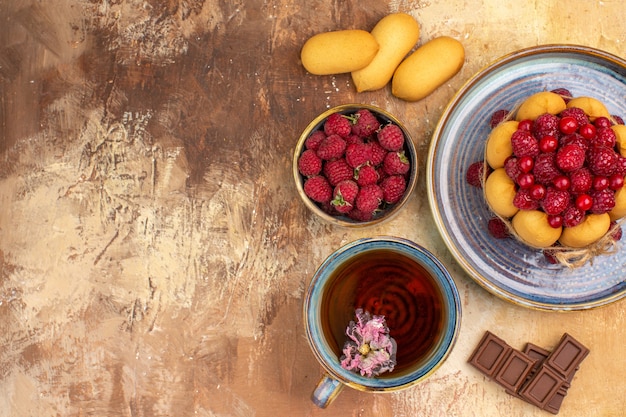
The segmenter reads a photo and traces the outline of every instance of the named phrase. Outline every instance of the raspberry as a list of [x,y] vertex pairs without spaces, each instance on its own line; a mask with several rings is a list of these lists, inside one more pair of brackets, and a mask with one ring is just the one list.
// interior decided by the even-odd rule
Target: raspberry
[[505,171],[509,177],[514,181],[516,181],[518,177],[523,173],[518,163],[518,158],[511,156],[505,160],[504,167]]
[[560,146],[571,145],[576,145],[583,149],[586,153],[589,147],[589,141],[587,140],[581,135],[577,133],[562,136],[559,142]]
[[568,207],[569,203],[569,193],[565,191],[558,190],[552,187],[547,188],[546,195],[541,204],[543,211],[549,215],[557,215],[561,213]]
[[542,153],[535,158],[535,162],[533,170],[533,174],[535,175],[535,182],[547,185],[551,184],[556,176],[561,175],[561,173],[556,165],[556,153]]
[[373,212],[364,212],[356,208],[354,208],[348,213],[348,217],[354,220],[359,221],[368,221],[372,220],[373,216]]
[[575,144],[569,144],[562,147],[557,151],[556,158],[556,163],[558,168],[565,172],[569,172],[582,168],[585,162],[585,150],[579,146]]
[[585,193],[591,188],[592,184],[592,176],[590,172],[586,167],[583,167],[570,173],[570,191],[575,194]]
[[410,167],[410,163],[403,150],[399,152],[388,152],[383,162],[383,168],[385,172],[389,175],[401,174],[401,175],[405,174],[409,171]]
[[613,191],[609,189],[604,189],[606,190],[595,191],[590,194],[593,200],[593,204],[590,211],[595,214],[601,214],[606,213],[610,211],[614,208],[615,204],[615,196]]
[[326,162],[323,167],[323,173],[329,182],[331,186],[335,186],[344,180],[348,180],[353,178],[354,173],[353,169],[349,166],[344,158],[340,158],[335,160]]
[[563,215],[563,225],[566,227],[572,227],[576,226],[582,222],[585,217],[585,213],[577,207],[570,205],[564,210]]
[[513,200],[514,206],[522,210],[536,210],[539,206],[539,202],[535,200],[531,197],[530,190],[527,188],[520,188],[517,192]]
[[317,154],[321,159],[326,160],[330,160],[334,159],[339,158],[343,155],[346,148],[346,144],[345,140],[338,135],[333,134],[326,137],[320,144],[317,150]]
[[618,158],[616,165],[616,173],[618,173],[621,175],[626,176],[626,157],[622,157],[621,154]]
[[362,187],[363,186],[378,183],[379,175],[376,169],[372,166],[368,164],[369,165],[363,165],[356,169],[354,173],[354,177],[356,180],[358,185]]
[[364,143],[364,139],[359,136],[355,134],[350,134],[345,140],[347,145],[349,145],[355,143]]
[[377,166],[383,163],[385,157],[387,153],[387,152],[377,141],[373,141],[372,143],[371,141],[371,150],[372,154],[371,157],[371,161],[372,165],[376,167]]
[[588,165],[593,174],[609,177],[611,175],[616,172],[619,159],[618,155],[613,149],[602,146],[594,146],[589,150]]
[[353,208],[355,200],[359,190],[357,183],[351,180],[344,180],[337,184],[334,189],[333,194],[333,198],[330,204],[334,205],[336,210],[341,213],[345,213],[349,212]]
[[572,94],[571,93],[568,89],[564,88],[557,88],[550,91],[561,96],[566,103],[572,98]]
[[300,173],[305,176],[311,176],[316,175],[320,173],[322,169],[322,161],[317,155],[315,151],[311,149],[308,149],[303,152],[298,160],[298,168]]
[[316,130],[309,135],[305,141],[305,148],[308,149],[317,150],[322,141],[326,138],[326,134],[321,130]]
[[380,123],[376,117],[367,109],[359,109],[354,115],[354,123],[352,126],[352,132],[362,138],[369,137],[380,128]]
[[527,156],[535,157],[539,152],[539,148],[537,139],[533,136],[530,132],[522,130],[517,130],[512,134],[511,139],[511,143],[514,155],[518,157]]
[[377,137],[380,144],[383,148],[389,151],[397,151],[401,150],[404,144],[404,136],[402,131],[397,125],[391,124],[387,124],[378,132]]
[[551,264],[557,264],[560,262],[559,261],[555,255],[557,253],[553,250],[543,250],[544,257],[547,262]]
[[350,134],[352,130],[351,123],[347,117],[339,113],[334,113],[328,116],[324,124],[324,131],[327,136],[334,135],[338,135],[343,138],[347,138]]
[[548,113],[544,113],[536,118],[532,125],[531,131],[537,138],[541,138],[545,136],[551,136],[558,137],[558,117],[554,115]]
[[320,203],[328,203],[331,199],[333,190],[332,189],[326,178],[320,175],[316,175],[308,178],[304,184],[304,191],[307,196],[314,201]]
[[361,211],[365,213],[373,213],[378,207],[383,197],[383,192],[380,186],[374,184],[362,187],[359,191],[356,198],[356,208]]
[[345,157],[347,162],[351,167],[356,168],[370,161],[372,154],[372,147],[370,143],[356,143],[346,146]]
[[386,173],[383,166],[381,165],[375,168],[378,175],[379,181],[379,182],[383,180],[385,178],[389,176],[390,175]]
[[623,118],[617,115],[611,115],[611,118],[614,123],[614,124],[619,125],[623,125],[625,124]]
[[509,238],[510,234],[509,230],[505,223],[498,217],[494,217],[488,220],[488,230],[491,235],[495,238],[500,239]]
[[471,185],[478,188],[482,188],[482,181],[485,174],[485,169],[487,169],[487,176],[490,172],[490,167],[483,161],[478,161],[471,164],[466,172],[466,181]]
[[581,109],[576,107],[572,107],[564,110],[560,113],[560,118],[567,117],[573,117],[577,122],[579,126],[583,126],[589,123],[589,119],[586,113]]
[[496,127],[497,125],[501,123],[506,119],[507,119],[510,113],[509,110],[503,109],[502,109],[495,111],[492,115],[489,124],[489,125],[492,129]]
[[389,204],[394,204],[398,202],[402,197],[406,189],[406,182],[405,178],[401,175],[394,175],[387,177],[381,182],[381,186],[383,194],[383,201]]
[[610,128],[601,128],[597,130],[596,137],[592,139],[591,142],[593,146],[605,146],[609,148],[613,148],[616,143],[616,136],[614,131]]
[[611,232],[611,236],[615,242],[621,240],[622,236],[622,229],[621,227],[617,227],[616,228],[617,224],[615,221],[612,221],[609,229]]

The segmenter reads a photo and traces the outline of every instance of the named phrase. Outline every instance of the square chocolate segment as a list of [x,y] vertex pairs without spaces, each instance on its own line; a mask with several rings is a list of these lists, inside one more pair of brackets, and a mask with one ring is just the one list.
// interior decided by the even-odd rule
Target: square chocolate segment
[[562,377],[546,366],[542,366],[531,380],[524,386],[520,392],[521,397],[527,401],[541,408],[543,408],[552,400],[554,395],[562,386],[564,382]]
[[569,334],[565,333],[557,346],[554,350],[548,357],[545,363],[567,380],[571,378],[581,362],[585,359],[589,352],[589,349],[587,348]]
[[506,342],[488,331],[487,331],[468,361],[471,364],[484,374],[491,378],[495,375],[503,362],[510,353],[512,349]]
[[550,355],[549,351],[541,347],[529,342],[525,346],[523,352],[529,357],[537,360],[536,367],[538,368],[545,359]]
[[566,395],[567,390],[558,390],[553,396],[547,404],[545,405],[544,410],[556,415],[559,411],[563,401]]
[[495,381],[510,391],[516,392],[522,385],[526,381],[527,377],[532,370],[536,360],[532,359],[522,352],[513,349],[507,358],[504,362],[495,376]]

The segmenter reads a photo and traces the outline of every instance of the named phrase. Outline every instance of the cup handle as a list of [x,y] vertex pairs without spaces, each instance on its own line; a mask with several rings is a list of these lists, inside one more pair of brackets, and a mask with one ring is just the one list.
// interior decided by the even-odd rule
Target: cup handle
[[320,380],[312,394],[311,399],[318,407],[322,408],[326,408],[337,396],[342,390],[344,386],[341,382],[327,374],[325,374]]

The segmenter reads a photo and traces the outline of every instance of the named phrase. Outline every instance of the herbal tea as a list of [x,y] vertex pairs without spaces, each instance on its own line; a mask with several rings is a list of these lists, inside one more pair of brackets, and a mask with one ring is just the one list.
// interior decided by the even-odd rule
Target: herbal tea
[[340,266],[329,280],[322,300],[321,311],[322,326],[325,337],[339,357],[346,338],[345,331],[350,321],[354,319],[355,309],[361,308],[373,315],[384,315],[391,335],[397,342],[397,365],[390,377],[410,367],[424,357],[437,344],[443,330],[444,306],[442,294],[427,271],[415,261],[404,254],[391,250],[373,250],[362,253]]

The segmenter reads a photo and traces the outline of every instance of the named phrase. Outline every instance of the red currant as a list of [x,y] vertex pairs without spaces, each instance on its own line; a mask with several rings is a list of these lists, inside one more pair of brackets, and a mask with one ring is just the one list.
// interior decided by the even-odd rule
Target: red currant
[[518,185],[522,188],[524,189],[532,187],[534,184],[534,177],[532,174],[528,173],[523,173],[518,176],[517,181]]
[[609,177],[609,188],[616,191],[620,189],[624,186],[624,177],[620,174],[614,174]]
[[530,156],[522,156],[518,161],[518,165],[520,169],[523,173],[527,173],[531,171],[533,169],[534,165],[534,159]]
[[578,123],[574,117],[569,116],[565,116],[559,120],[559,131],[563,133],[564,134],[571,134],[576,132],[578,128]]
[[541,138],[539,142],[539,147],[540,151],[546,153],[553,152],[557,149],[558,145],[558,139],[553,136],[547,135]]
[[529,119],[527,119],[520,121],[518,124],[518,130],[521,130],[530,131],[533,125],[533,121]]
[[611,127],[612,123],[607,117],[600,116],[595,119],[594,124],[596,128],[606,128]]
[[560,228],[563,224],[563,217],[560,215],[548,215],[547,220],[549,225],[553,228]]
[[609,187],[609,181],[607,177],[603,176],[595,176],[593,180],[593,188],[596,190],[600,191],[605,189]]
[[575,203],[575,205],[579,210],[584,211],[590,210],[593,204],[593,200],[590,195],[585,194],[581,194],[576,198]]
[[556,189],[561,190],[568,190],[570,186],[571,183],[570,178],[564,175],[559,175],[554,178],[553,183]]
[[534,184],[530,189],[530,195],[533,200],[538,201],[542,200],[545,197],[546,193],[546,187],[540,184]]
[[595,126],[592,124],[588,123],[588,124],[581,126],[579,130],[580,135],[584,138],[589,140],[594,138],[596,135],[597,130]]

